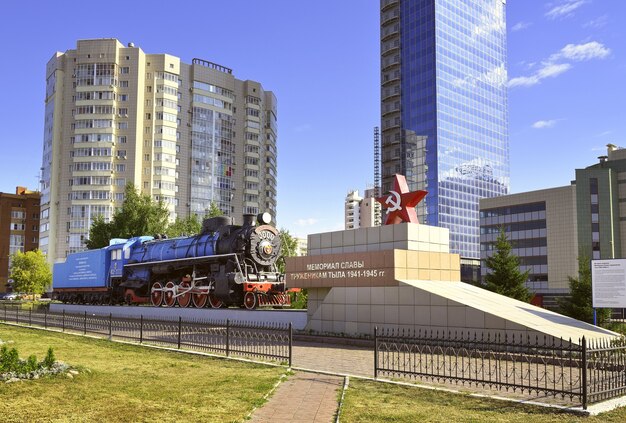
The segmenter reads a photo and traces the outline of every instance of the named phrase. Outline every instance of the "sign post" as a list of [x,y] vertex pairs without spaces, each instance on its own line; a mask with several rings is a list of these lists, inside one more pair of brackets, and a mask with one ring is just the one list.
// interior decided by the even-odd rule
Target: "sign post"
[[594,326],[597,322],[596,308],[622,308],[626,307],[626,259],[607,259],[605,260],[591,260],[592,289],[592,306],[594,309]]

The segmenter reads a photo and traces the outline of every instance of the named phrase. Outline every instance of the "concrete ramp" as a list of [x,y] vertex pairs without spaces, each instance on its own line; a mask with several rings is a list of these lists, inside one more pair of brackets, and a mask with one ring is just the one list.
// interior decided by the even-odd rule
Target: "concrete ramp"
[[[462,306],[469,307],[476,311],[479,317],[481,312],[485,314],[485,320],[491,328],[503,329],[512,328],[514,324],[523,327],[528,331],[535,331],[550,336],[567,340],[571,339],[573,343],[578,344],[580,338],[594,339],[620,336],[617,333],[523,302],[462,282],[421,281],[415,280],[400,280],[399,282],[431,294],[448,300],[447,307],[455,307]],[[499,325],[497,319],[502,320]]]
[[617,333],[588,324],[533,305],[516,300],[458,281],[435,281],[398,279],[395,286],[372,286],[308,288],[309,300],[307,330],[318,333],[329,333],[355,335],[373,335],[374,328],[396,328],[410,330],[429,330],[443,332],[499,335],[517,339],[529,337],[534,341],[536,336],[539,343],[552,343],[554,338],[578,344],[584,335],[587,340],[619,337]]

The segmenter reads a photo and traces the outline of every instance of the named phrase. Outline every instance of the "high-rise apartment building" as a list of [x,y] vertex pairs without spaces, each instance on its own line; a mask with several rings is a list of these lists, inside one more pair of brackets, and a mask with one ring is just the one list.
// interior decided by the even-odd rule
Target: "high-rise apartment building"
[[259,82],[237,80],[229,68],[200,59],[185,64],[180,58],[167,54],[147,54],[131,43],[125,46],[115,39],[78,40],[76,49],[54,54],[46,68],[45,124],[42,168],[41,231],[40,248],[53,260],[63,259],[67,254],[83,249],[93,217],[101,215],[108,219],[124,200],[124,187],[129,183],[167,205],[172,219],[194,213],[202,216],[213,201],[226,214],[241,222],[243,215],[267,211],[276,216],[277,101],[273,93],[264,90]]
[[15,194],[7,193],[0,193],[0,293],[6,291],[8,287],[10,264],[10,256],[18,251],[24,252],[38,249],[39,237],[40,196],[39,192],[31,191],[23,187],[17,187]]
[[380,203],[375,200],[375,190],[371,188],[365,190],[364,197],[361,197],[358,190],[352,190],[348,192],[344,203],[345,209],[345,229],[353,229],[369,227],[380,226],[382,208]]
[[505,0],[381,0],[381,64],[382,192],[392,189],[394,173],[404,174],[411,189],[423,189],[428,191],[423,208],[416,210],[421,223],[449,228],[450,232],[450,251],[461,255],[463,263],[477,266],[480,255],[479,212],[478,199],[506,194],[509,186],[509,146],[508,135]]

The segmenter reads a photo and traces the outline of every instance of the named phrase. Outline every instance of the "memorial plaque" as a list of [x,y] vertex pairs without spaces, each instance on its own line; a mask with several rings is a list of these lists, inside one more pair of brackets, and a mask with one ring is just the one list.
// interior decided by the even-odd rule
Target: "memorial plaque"
[[592,286],[593,308],[626,308],[626,259],[611,259],[609,260],[591,260],[592,278]]

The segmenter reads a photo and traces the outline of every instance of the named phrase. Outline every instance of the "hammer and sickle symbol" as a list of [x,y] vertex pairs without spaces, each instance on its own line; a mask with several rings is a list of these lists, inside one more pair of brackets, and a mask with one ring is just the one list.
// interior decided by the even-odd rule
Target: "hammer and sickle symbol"
[[399,193],[398,193],[394,191],[390,191],[390,196],[386,199],[385,204],[390,204],[393,206],[388,208],[388,211],[393,212],[401,209],[401,202]]

